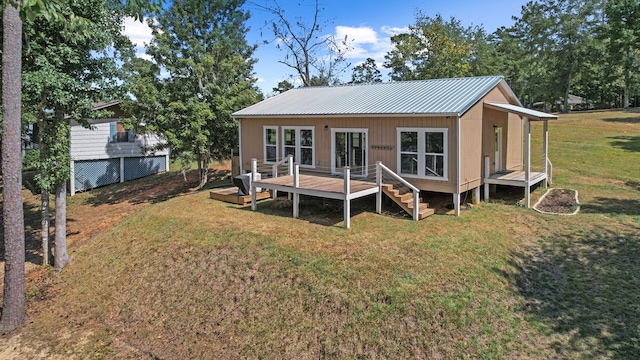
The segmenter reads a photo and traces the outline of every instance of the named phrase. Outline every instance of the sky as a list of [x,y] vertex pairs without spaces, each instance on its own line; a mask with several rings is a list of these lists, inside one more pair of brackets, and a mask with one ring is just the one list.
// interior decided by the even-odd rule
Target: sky
[[[389,37],[404,30],[415,21],[415,12],[418,8],[425,14],[432,17],[440,13],[446,20],[453,16],[464,26],[480,25],[490,34],[503,25],[509,27],[513,24],[512,16],[520,16],[521,8],[528,0],[487,0],[483,1],[461,0],[436,1],[395,0],[320,0],[320,16],[324,23],[324,34],[333,35],[338,39],[350,38],[352,50],[347,53],[347,62],[352,65],[340,76],[346,81],[350,80],[351,68],[371,57],[381,67],[384,61],[384,56],[391,48]],[[247,23],[249,30],[247,37],[248,43],[259,45],[253,56],[259,61],[253,67],[259,86],[265,95],[269,95],[281,80],[292,80],[293,69],[279,63],[285,56],[284,52],[276,48],[270,24],[274,17],[248,1],[245,7],[251,12],[251,17]],[[151,39],[151,30],[144,24],[127,18],[124,31],[137,46],[139,56],[145,57],[143,45]],[[290,1],[280,0],[279,3],[288,17],[310,19],[314,12],[314,0],[302,0]],[[383,81],[389,81],[386,69],[382,68]],[[258,4],[264,5],[268,0],[253,0]],[[264,40],[272,42],[264,45]]]

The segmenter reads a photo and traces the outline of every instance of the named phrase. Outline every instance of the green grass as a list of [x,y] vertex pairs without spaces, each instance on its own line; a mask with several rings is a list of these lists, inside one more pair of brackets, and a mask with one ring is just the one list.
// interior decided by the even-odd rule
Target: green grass
[[[499,201],[484,203],[458,217],[440,214],[419,222],[361,211],[352,220],[351,230],[341,228],[341,211],[303,200],[300,219],[291,219],[289,207],[276,202],[261,203],[257,212],[208,199],[208,193],[175,194],[139,211],[97,238],[72,248],[73,261],[60,276],[48,272],[31,292],[32,322],[23,329],[22,341],[49,353],[75,358],[537,358],[640,358],[640,187],[640,113],[610,113],[564,115],[550,126],[551,158],[554,164],[554,186],[578,190],[583,210],[575,217],[549,216]],[[534,150],[541,147],[540,125],[534,126]]]

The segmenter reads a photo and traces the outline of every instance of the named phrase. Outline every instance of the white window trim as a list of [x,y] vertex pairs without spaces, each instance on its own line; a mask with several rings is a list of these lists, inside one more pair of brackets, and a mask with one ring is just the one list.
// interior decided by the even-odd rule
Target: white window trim
[[[277,163],[280,158],[279,156],[280,152],[280,148],[279,143],[280,135],[278,131],[278,126],[270,126],[264,125],[263,128],[262,136],[263,142],[263,155],[264,163],[267,164],[273,164]],[[276,134],[276,145],[275,143],[276,151],[276,160],[274,161],[268,161],[267,150],[267,146],[266,131],[270,129],[275,130]],[[271,146],[275,146],[273,145],[268,145]]]
[[[449,156],[448,133],[449,128],[397,128],[397,172],[400,176],[408,178],[415,178],[432,180],[437,181],[448,181],[448,160]],[[424,150],[425,145],[424,142],[424,133],[437,132],[443,133],[443,146],[444,150],[443,169],[444,176],[440,177],[424,174],[424,159],[427,154]],[[401,172],[402,165],[401,160],[401,132],[414,132],[418,133],[418,174],[406,174]]]
[[312,165],[306,165],[298,163],[300,167],[305,168],[315,168],[316,156],[316,147],[315,134],[316,136],[315,126],[282,126],[281,137],[282,135],[282,141],[280,141],[281,153],[283,157],[285,153],[285,130],[294,130],[296,139],[295,152],[294,159],[300,159],[301,157],[300,130],[312,130]]
[[335,164],[335,145],[335,133],[340,132],[350,132],[354,133],[357,132],[365,134],[365,140],[363,146],[365,148],[364,171],[364,175],[351,175],[354,177],[366,177],[368,173],[368,157],[369,159],[368,143],[369,137],[368,132],[368,128],[331,128],[331,168],[332,174],[337,175],[342,174],[342,171],[337,171]]

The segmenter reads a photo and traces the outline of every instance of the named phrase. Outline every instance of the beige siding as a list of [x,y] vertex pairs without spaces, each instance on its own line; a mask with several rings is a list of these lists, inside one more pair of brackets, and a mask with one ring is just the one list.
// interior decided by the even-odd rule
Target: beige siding
[[475,105],[466,113],[461,117],[461,176],[460,183],[461,191],[465,191],[473,189],[481,185],[482,167],[484,154],[483,149],[483,111],[484,107],[482,102]]
[[326,118],[246,118],[241,120],[241,136],[243,169],[250,169],[251,158],[264,159],[264,138],[263,130],[265,126],[278,126],[279,141],[278,150],[279,158],[282,158],[282,126],[312,126],[315,130],[315,165],[318,170],[331,171],[331,128],[342,128],[368,129],[368,157],[369,173],[373,174],[375,161],[380,161],[392,170],[397,171],[397,156],[398,152],[397,135],[397,128],[448,128],[448,181],[413,179],[406,179],[423,190],[446,192],[454,192],[456,181],[456,164],[455,147],[456,141],[455,118],[435,117],[393,117],[383,118],[361,117],[328,117]]
[[[502,111],[491,109],[485,107],[483,118],[483,134],[482,159],[487,154],[490,158],[490,166],[492,174],[495,170],[494,127],[502,127],[503,131],[503,144],[502,142],[503,154],[502,163],[504,169],[513,170],[518,170],[522,168],[522,136],[523,122],[518,115],[512,114]],[[497,87],[486,96],[483,101],[490,101],[502,103],[509,103],[508,99],[504,92]],[[484,166],[484,160],[482,160],[482,169]]]

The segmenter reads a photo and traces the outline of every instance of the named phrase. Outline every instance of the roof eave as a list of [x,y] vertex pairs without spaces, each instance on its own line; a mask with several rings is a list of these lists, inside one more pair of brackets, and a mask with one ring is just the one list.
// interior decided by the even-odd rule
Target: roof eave
[[236,120],[250,118],[279,118],[277,119],[286,118],[290,119],[293,118],[342,118],[346,117],[357,118],[371,118],[400,117],[457,117],[461,115],[455,112],[451,113],[405,113],[361,114],[351,114],[347,113],[341,114],[260,114],[242,115],[232,114],[232,118]]

